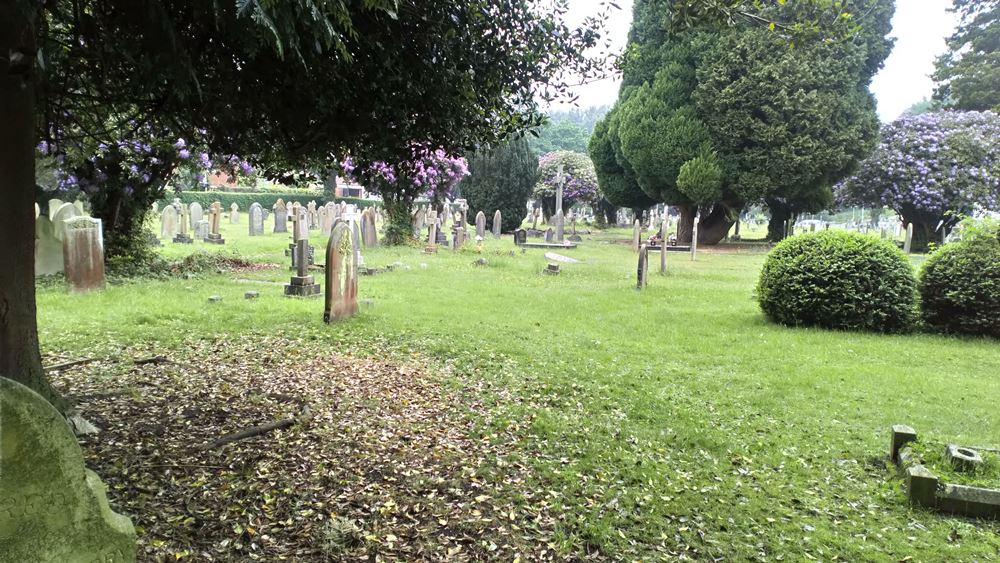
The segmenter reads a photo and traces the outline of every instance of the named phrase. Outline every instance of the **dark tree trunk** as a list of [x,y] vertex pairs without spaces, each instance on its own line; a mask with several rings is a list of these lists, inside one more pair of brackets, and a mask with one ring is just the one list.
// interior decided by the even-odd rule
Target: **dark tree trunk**
[[[710,212],[702,214],[699,224],[699,234],[698,239],[699,245],[716,245],[726,237],[734,222],[730,215],[729,209],[725,204],[719,203],[713,206]],[[677,228],[677,235],[678,243],[685,244],[690,244],[692,236],[693,224],[697,209],[695,205],[681,205],[677,207],[680,212],[680,218]]]
[[936,223],[933,225],[928,222],[920,221],[912,221],[913,227],[913,235],[912,237],[910,251],[922,253],[927,252],[931,241],[935,240],[934,235],[936,234],[934,230]]
[[328,202],[334,201],[336,197],[337,179],[337,170],[330,170],[327,175],[324,181],[324,187],[323,196],[325,201]]
[[[0,269],[0,375],[21,383],[36,391],[62,411],[67,404],[51,386],[42,368],[37,333],[34,274],[34,220],[35,162],[34,99],[33,66],[35,58],[33,23],[20,8],[19,2],[0,1],[0,124],[0,197],[5,202],[0,207],[0,255],[6,267]],[[10,62],[6,60],[9,54],[15,55]]]
[[415,196],[402,193],[383,193],[383,199],[387,215],[387,223],[385,227],[384,239],[385,245],[398,245],[403,244],[414,237],[411,215],[412,206]]
[[767,239],[772,242],[779,242],[788,236],[786,230],[789,221],[792,217],[792,211],[790,207],[777,201],[769,200],[767,203],[770,213],[770,217],[768,225],[768,230]]

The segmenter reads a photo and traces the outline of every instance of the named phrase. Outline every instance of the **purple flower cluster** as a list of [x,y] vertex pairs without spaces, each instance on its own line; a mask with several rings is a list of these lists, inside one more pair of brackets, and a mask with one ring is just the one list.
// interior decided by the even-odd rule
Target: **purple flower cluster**
[[1000,116],[991,112],[961,112],[945,111],[903,117],[883,128],[881,143],[872,155],[862,163],[858,172],[835,187],[838,200],[843,204],[886,205],[908,220],[916,215],[939,216],[949,211],[968,214],[975,208],[1000,210]]
[[382,161],[375,161],[365,165],[359,165],[350,157],[344,158],[341,163],[341,169],[345,177],[379,191],[383,189],[407,189],[416,191],[429,196],[451,194],[452,190],[468,173],[467,163],[464,158],[449,155],[441,149],[431,149],[417,145],[411,148],[410,160],[392,164]]

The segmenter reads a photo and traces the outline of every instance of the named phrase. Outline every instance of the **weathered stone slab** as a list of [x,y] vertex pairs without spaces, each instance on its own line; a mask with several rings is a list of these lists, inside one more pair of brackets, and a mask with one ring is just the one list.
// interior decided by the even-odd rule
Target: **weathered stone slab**
[[132,562],[136,557],[135,531],[129,519],[112,511],[108,504],[104,487],[97,475],[85,467],[80,446],[62,415],[38,394],[11,380],[0,377],[0,515],[0,560],[15,562],[56,562],[63,563],[108,562]]
[[1000,519],[1000,490],[989,489],[957,485],[947,485],[944,490],[937,498],[937,507],[940,511],[982,518]]
[[35,275],[40,276],[58,273],[64,270],[62,243],[54,235],[54,226],[46,216],[41,215],[36,219],[35,261]]
[[103,288],[105,284],[103,237],[101,220],[88,217],[76,217],[65,221],[65,233],[63,239],[63,256],[66,279],[71,289],[75,291],[89,291]]
[[547,252],[544,254],[544,258],[558,262],[567,263],[579,263],[579,260],[552,252]]

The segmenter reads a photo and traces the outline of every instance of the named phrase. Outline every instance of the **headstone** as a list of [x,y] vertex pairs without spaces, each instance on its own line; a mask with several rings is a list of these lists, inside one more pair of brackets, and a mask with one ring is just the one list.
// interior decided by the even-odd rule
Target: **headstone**
[[460,248],[465,244],[466,238],[466,230],[462,227],[457,227],[454,229],[452,250],[456,250]]
[[324,208],[325,212],[321,218],[321,233],[325,236],[329,237],[335,220],[339,217],[341,210],[340,206],[329,202]]
[[56,198],[52,198],[48,200],[47,211],[47,215],[51,220],[56,210],[60,208],[65,202],[60,199]]
[[0,560],[14,562],[81,562],[88,561],[133,562],[136,555],[136,538],[133,526],[127,517],[113,512],[108,504],[104,485],[96,474],[85,466],[81,447],[62,414],[37,393],[12,380],[0,376],[0,508]]
[[646,287],[648,275],[648,247],[646,244],[642,244],[639,250],[639,254],[637,272],[637,289],[641,290]]
[[350,224],[344,221],[338,221],[333,227],[328,241],[326,255],[326,287],[324,321],[328,323],[354,315],[358,311],[357,294],[357,273],[358,267],[356,249],[353,239],[353,234]]
[[499,239],[501,235],[502,223],[502,217],[500,209],[496,210],[493,218],[492,231],[494,238]]
[[428,229],[427,245],[429,250],[436,251],[437,237],[437,232],[438,230],[436,214],[433,210],[430,213],[430,219]]
[[667,241],[668,223],[665,218],[661,223],[660,257],[660,273],[665,275],[667,267]]
[[67,282],[73,291],[83,292],[103,288],[105,283],[103,237],[100,219],[85,217],[76,217],[66,220],[63,242],[64,266]]
[[641,230],[640,221],[635,218],[633,226],[633,238],[632,245],[634,251],[638,252],[640,248]]
[[476,235],[477,239],[481,239],[485,237],[486,221],[486,217],[483,211],[479,211],[476,216]]
[[152,205],[152,212],[155,214],[159,213],[159,204],[158,202],[154,202]]
[[230,205],[230,224],[239,224],[239,206],[235,202]]
[[83,216],[88,214],[87,210],[83,201],[79,199],[73,202],[74,208],[75,206],[77,210],[79,215]]
[[204,210],[202,206],[199,202],[195,201],[189,205],[189,216],[191,225],[195,225],[201,220],[205,219],[204,214]]
[[309,212],[307,208],[298,207],[295,224],[295,249],[296,275],[292,277],[289,284],[285,285],[285,295],[305,297],[319,295],[320,287],[314,280],[313,276],[309,275],[308,268],[310,262],[309,253]]
[[174,238],[179,233],[178,216],[178,210],[172,205],[166,205],[163,210],[160,217],[161,225],[161,238],[169,240]]
[[913,223],[912,222],[907,225],[906,230],[903,252],[907,254],[911,253],[913,235],[914,229]]
[[217,201],[210,206],[209,219],[209,226],[210,230],[205,239],[205,242],[215,244],[226,244],[220,233],[220,227],[222,211],[221,202]]
[[696,259],[698,240],[698,231],[700,219],[700,213],[696,213],[693,223],[692,228],[692,236],[690,248],[690,253],[691,261],[695,261]]
[[264,229],[264,223],[263,210],[259,203],[255,202],[251,204],[249,211],[249,236],[258,236],[263,235]]
[[210,233],[210,226],[208,220],[202,219],[193,225],[193,230],[195,239],[204,241],[208,237]]
[[554,241],[554,235],[555,235],[554,231],[550,226],[545,232],[544,237],[544,241],[547,243],[553,243]]
[[287,226],[288,215],[286,205],[282,199],[278,199],[276,203],[273,205],[272,209],[274,213],[274,222],[273,233],[288,233]]
[[565,219],[561,210],[558,210],[554,217],[555,226],[554,241],[558,243],[562,243],[565,239],[564,234],[564,223]]
[[362,215],[362,233],[364,246],[367,248],[374,248],[378,246],[378,242],[376,224],[376,215],[374,209],[368,207]]
[[527,232],[524,228],[519,228],[514,231],[514,241],[515,245],[521,245],[527,243]]
[[48,217],[42,215],[37,218],[35,224],[35,243],[34,266],[35,276],[50,275],[64,271],[63,250],[62,241],[56,238],[54,232],[54,227]]
[[65,221],[72,218],[77,217],[82,215],[74,205],[69,203],[64,203],[55,210],[50,210],[50,219],[54,227],[54,234],[58,240],[63,240],[66,225]]
[[580,262],[573,258],[561,255],[556,253],[551,252],[547,252],[544,254],[544,258],[558,262],[574,264]]

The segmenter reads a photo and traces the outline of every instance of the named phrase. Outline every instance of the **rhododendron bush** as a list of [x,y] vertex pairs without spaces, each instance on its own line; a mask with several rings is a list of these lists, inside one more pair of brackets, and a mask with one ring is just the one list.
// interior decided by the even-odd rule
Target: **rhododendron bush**
[[941,221],[986,210],[993,211],[1000,209],[1000,116],[992,112],[954,112],[947,111],[916,115],[907,115],[883,128],[881,142],[873,154],[862,163],[858,172],[837,186],[838,199],[845,204],[878,205],[891,207],[908,223],[914,224],[914,243],[916,248],[924,248]]

